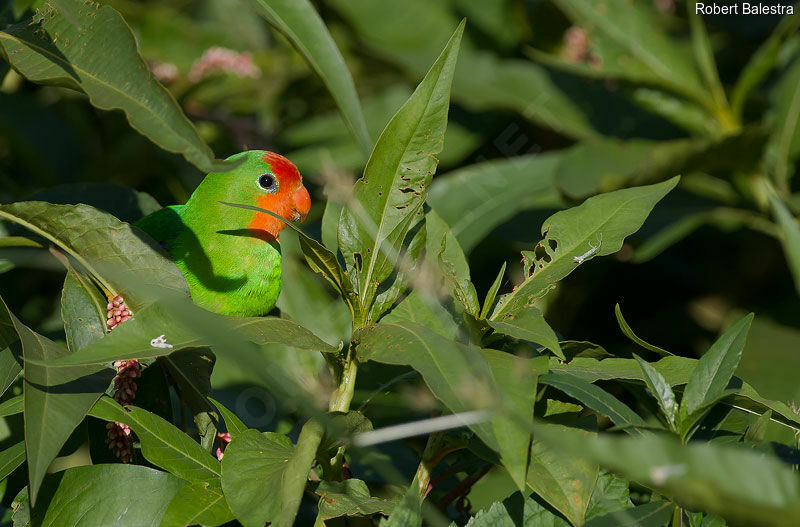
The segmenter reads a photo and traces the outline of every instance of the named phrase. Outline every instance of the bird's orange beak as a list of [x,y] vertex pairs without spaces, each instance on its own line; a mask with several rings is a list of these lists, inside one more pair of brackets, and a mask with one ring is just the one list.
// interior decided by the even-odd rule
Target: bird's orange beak
[[311,203],[310,196],[306,188],[302,184],[294,193],[292,197],[294,206],[293,217],[293,221],[304,221],[310,209]]

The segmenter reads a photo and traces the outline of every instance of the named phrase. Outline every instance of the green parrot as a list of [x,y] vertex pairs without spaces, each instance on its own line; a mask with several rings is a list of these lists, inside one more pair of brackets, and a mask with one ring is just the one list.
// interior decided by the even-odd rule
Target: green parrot
[[254,150],[232,155],[229,160],[244,160],[231,172],[207,174],[185,205],[169,206],[139,220],[136,225],[158,241],[176,263],[186,278],[194,302],[209,311],[236,316],[263,316],[274,307],[281,289],[281,259],[279,235],[286,224],[267,214],[221,205],[220,201],[256,206],[273,212],[289,221],[303,221],[310,210],[310,196],[295,165],[283,156],[268,151]]

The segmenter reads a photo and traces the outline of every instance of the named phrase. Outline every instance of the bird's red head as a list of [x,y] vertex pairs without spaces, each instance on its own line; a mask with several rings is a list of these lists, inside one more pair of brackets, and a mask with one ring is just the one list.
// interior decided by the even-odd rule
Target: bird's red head
[[[290,161],[281,155],[271,152],[265,152],[261,159],[270,166],[270,170],[261,175],[257,181],[263,192],[258,195],[256,206],[272,211],[289,221],[303,221],[309,212],[311,203],[309,193],[302,183],[302,178],[296,166]],[[250,229],[265,231],[277,240],[280,232],[285,228],[285,223],[265,213],[257,213],[249,225]]]

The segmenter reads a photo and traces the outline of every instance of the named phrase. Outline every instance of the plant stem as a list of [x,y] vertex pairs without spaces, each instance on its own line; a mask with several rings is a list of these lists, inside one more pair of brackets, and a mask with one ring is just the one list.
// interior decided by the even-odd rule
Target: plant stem
[[415,475],[415,478],[419,485],[419,494],[421,502],[426,497],[431,479],[432,473],[440,458],[438,455],[440,448],[444,442],[446,436],[446,432],[435,432],[429,435],[422,457]]
[[344,364],[336,391],[333,394],[329,406],[329,411],[334,412],[349,412],[350,404],[353,398],[358,365],[352,345],[351,345]]

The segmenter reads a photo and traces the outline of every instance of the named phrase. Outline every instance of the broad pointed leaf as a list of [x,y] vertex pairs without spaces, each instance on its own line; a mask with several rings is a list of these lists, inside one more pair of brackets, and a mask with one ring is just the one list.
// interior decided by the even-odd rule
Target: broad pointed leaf
[[210,173],[228,166],[214,159],[213,153],[184,114],[175,99],[156,79],[138,52],[136,40],[130,28],[118,12],[108,5],[101,6],[81,0],[59,0],[46,3],[32,21],[20,23],[0,32],[0,53],[19,73],[33,82],[69,87],[86,93],[92,105],[105,110],[120,109],[125,113],[131,126],[163,149],[180,154],[203,171]]

